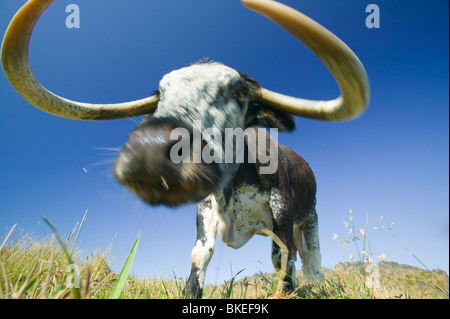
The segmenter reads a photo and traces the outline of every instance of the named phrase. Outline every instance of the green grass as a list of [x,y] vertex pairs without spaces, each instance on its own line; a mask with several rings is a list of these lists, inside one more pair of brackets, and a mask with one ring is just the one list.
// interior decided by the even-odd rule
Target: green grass
[[[53,234],[44,238],[36,238],[29,234],[21,232],[15,225],[4,236],[0,236],[0,298],[37,299],[58,299],[73,298],[104,299],[113,298],[136,299],[173,299],[184,298],[182,292],[187,279],[179,278],[174,274],[172,278],[155,278],[139,279],[129,275],[132,262],[138,248],[139,234],[132,246],[128,257],[120,273],[116,274],[109,267],[109,250],[96,252],[87,256],[82,254],[75,245],[87,212],[78,226],[64,240],[53,225],[45,219]],[[360,260],[337,264],[333,270],[323,268],[324,281],[310,283],[304,278],[301,270],[296,272],[297,290],[289,295],[277,293],[277,273],[261,273],[241,278],[242,269],[221,285],[205,285],[203,298],[217,299],[242,298],[249,299],[280,298],[306,299],[396,299],[449,298],[449,276],[442,271],[427,270],[385,261],[370,265],[371,257],[365,250],[368,242],[368,227],[366,218],[365,227],[357,233],[347,232],[352,239],[340,241],[346,243],[354,242]],[[372,284],[366,279],[374,274],[374,267],[376,267],[377,285]],[[358,234],[362,235],[362,246],[358,247]],[[352,229],[357,230],[350,218]]]
[[106,259],[107,251],[93,255],[85,260],[74,253],[76,243],[88,210],[86,210],[69,253],[68,246],[77,228],[77,224],[65,242],[61,237],[55,226],[44,216],[43,220],[53,232],[51,239],[47,238],[40,241],[34,239],[28,234],[18,236],[8,243],[16,225],[10,230],[0,246],[0,269],[1,273],[0,286],[0,298],[12,298],[16,299],[27,298],[31,299],[38,298],[49,298],[53,299],[66,298],[81,299],[96,298],[97,293],[103,298],[115,299],[119,298],[128,280],[129,273],[137,250],[140,235],[138,235],[121,271],[118,276],[110,270]]
[[121,271],[114,286],[110,296],[110,299],[118,299],[127,282],[128,277],[138,246],[140,234],[139,233],[129,254]]

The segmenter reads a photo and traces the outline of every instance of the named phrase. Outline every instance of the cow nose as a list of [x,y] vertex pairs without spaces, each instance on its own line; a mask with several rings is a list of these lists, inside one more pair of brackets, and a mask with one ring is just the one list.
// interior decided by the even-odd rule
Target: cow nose
[[122,152],[116,162],[114,173],[119,182],[126,180],[144,180],[148,181],[155,180],[155,182],[161,181],[161,176],[164,178],[171,178],[171,176],[176,176],[177,172],[181,169],[181,163],[175,163],[171,158],[171,149],[179,140],[171,140],[171,132],[175,129],[181,127],[191,132],[188,126],[181,122],[171,119],[154,119],[138,127],[130,134]]

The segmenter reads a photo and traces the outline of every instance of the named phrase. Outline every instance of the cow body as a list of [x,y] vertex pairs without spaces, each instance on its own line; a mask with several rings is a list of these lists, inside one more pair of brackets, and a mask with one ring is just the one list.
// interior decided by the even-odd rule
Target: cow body
[[[199,202],[197,217],[197,239],[192,252],[192,269],[185,291],[187,297],[201,298],[206,269],[214,250],[214,244],[217,232],[223,242],[234,248],[241,248],[254,234],[269,234],[281,242],[283,249],[274,241],[272,247],[272,259],[275,269],[282,269],[282,254],[286,260],[285,290],[292,290],[295,284],[294,263],[298,251],[303,260],[304,270],[312,276],[320,276],[320,257],[315,203],[316,185],[314,176],[308,164],[292,150],[278,143],[262,126],[283,131],[292,131],[296,125],[293,116],[250,101],[248,93],[258,87],[259,83],[247,76],[221,63],[203,61],[163,76],[158,91],[158,109],[153,113],[145,116],[141,124],[132,131],[115,164],[114,173],[117,180],[150,205],[164,204],[170,206]],[[203,156],[205,147],[215,155],[215,162],[195,161],[195,144]],[[178,137],[190,136],[188,146],[189,154],[177,154]],[[233,135],[232,139],[227,139],[226,133],[230,130],[246,130],[241,139]],[[201,141],[196,139],[196,130],[201,131]],[[229,158],[226,152],[231,149],[232,154]],[[174,156],[182,160],[174,161]],[[200,123],[196,129],[194,123]],[[238,143],[244,144],[240,149]]]
[[[321,261],[318,232],[318,222],[315,206],[316,182],[312,171],[304,159],[290,149],[283,145],[278,145],[278,171],[273,174],[259,174],[260,163],[242,163],[231,183],[222,190],[209,196],[199,204],[197,214],[197,239],[192,252],[192,264],[191,273],[185,291],[187,296],[197,298],[202,296],[205,272],[214,251],[215,241],[218,232],[222,241],[229,246],[236,249],[241,247],[249,241],[255,234],[266,235],[264,231],[268,230],[277,236],[289,250],[286,273],[289,275],[284,278],[286,290],[291,291],[295,285],[295,263],[297,251],[302,258],[303,269],[308,277],[321,277],[320,269]],[[272,241],[272,263],[278,271],[281,267],[281,253],[279,245]],[[268,140],[271,137],[266,132]]]

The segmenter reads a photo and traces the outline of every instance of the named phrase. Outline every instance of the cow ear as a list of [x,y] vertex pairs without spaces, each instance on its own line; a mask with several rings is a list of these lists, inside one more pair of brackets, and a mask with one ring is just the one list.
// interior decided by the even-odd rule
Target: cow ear
[[276,128],[282,132],[289,132],[295,130],[295,120],[293,115],[283,112],[264,106],[257,104],[251,104],[247,113],[246,126],[248,127],[256,125],[263,126],[269,128]]

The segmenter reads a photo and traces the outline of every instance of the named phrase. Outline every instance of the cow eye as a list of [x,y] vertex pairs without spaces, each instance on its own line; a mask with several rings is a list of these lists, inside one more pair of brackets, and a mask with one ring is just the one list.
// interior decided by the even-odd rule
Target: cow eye
[[242,86],[239,86],[235,88],[233,92],[233,96],[240,102],[245,102],[246,96],[247,96],[247,92],[246,88]]

